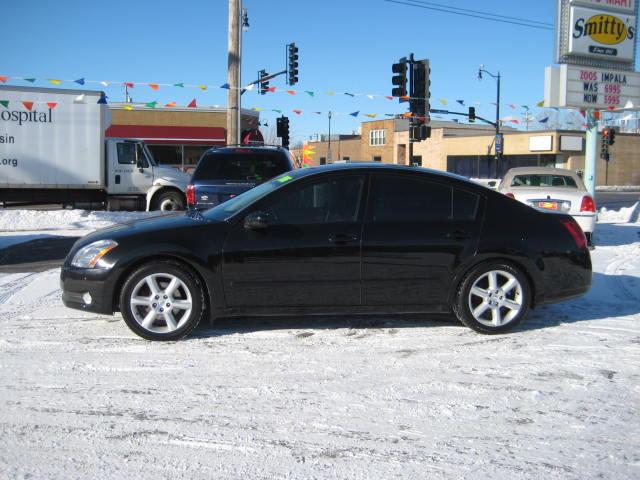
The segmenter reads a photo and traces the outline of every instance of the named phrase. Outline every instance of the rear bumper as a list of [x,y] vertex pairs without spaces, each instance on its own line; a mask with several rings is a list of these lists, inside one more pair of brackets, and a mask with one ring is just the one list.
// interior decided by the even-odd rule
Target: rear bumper
[[109,271],[86,269],[79,269],[66,266],[61,269],[60,281],[62,290],[62,300],[65,306],[76,309],[95,313],[112,315],[114,313],[113,300],[114,283],[109,276]]
[[581,228],[585,233],[592,233],[595,229],[596,217],[595,213],[590,215],[572,215]]

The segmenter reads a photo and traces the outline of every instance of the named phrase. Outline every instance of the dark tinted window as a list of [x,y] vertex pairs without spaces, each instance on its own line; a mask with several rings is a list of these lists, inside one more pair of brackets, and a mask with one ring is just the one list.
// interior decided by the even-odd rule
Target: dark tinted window
[[577,188],[577,185],[575,181],[572,177],[563,175],[537,174],[530,174],[526,175],[516,175],[513,179],[511,185],[513,187],[564,187]]
[[323,181],[319,181],[296,187],[264,205],[262,209],[271,215],[271,221],[275,224],[311,224],[349,222],[356,222],[360,203],[363,181],[362,176],[346,176]]
[[255,181],[259,183],[266,181],[289,170],[290,166],[287,158],[284,154],[276,152],[257,152],[246,153],[242,152],[234,153],[213,152],[205,155],[198,164],[193,176],[193,180],[216,180]]
[[479,196],[473,193],[455,188],[453,190],[453,218],[456,220],[474,220],[476,217],[479,200]]
[[374,176],[373,188],[371,199],[371,220],[376,223],[389,222],[423,222],[446,221],[451,219],[452,211],[452,188],[446,185],[414,178],[408,175],[398,176],[390,175]]

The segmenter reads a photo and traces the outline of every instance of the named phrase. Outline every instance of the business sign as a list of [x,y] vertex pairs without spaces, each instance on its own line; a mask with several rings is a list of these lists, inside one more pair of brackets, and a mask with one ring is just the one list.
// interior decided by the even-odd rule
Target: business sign
[[635,67],[635,48],[636,44],[638,0],[559,0],[557,34],[556,62],[562,64],[582,65],[599,68],[634,71]]
[[635,106],[640,105],[640,74],[625,71],[566,65],[562,65],[558,68],[550,67],[546,70],[545,81],[545,107],[564,107],[585,109],[604,110],[611,108],[623,108],[629,101]]
[[571,29],[567,54],[573,55],[587,56],[609,60],[633,62],[636,39],[636,16],[624,14],[605,13],[601,11],[579,7],[571,7]]
[[603,10],[607,9],[609,10],[630,13],[634,13],[636,5],[636,0],[570,0],[570,5],[580,5]]

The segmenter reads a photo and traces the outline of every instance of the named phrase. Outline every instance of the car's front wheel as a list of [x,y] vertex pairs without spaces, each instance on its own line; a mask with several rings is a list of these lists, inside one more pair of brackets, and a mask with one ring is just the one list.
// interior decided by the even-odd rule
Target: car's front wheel
[[527,277],[518,269],[508,263],[498,262],[492,262],[479,265],[472,269],[465,277],[459,286],[453,307],[455,314],[462,323],[478,332],[488,334],[505,332],[512,329],[526,318],[529,309],[531,292]]
[[125,281],[120,296],[120,309],[126,323],[133,332],[147,340],[174,340],[184,337],[197,327],[203,316],[205,303],[203,289],[198,279],[188,267],[177,262],[162,261],[145,264],[132,272]]

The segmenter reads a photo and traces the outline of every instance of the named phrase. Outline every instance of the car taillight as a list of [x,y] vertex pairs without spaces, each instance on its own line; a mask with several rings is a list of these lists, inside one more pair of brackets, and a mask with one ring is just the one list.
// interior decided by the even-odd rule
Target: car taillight
[[195,205],[196,203],[195,186],[193,185],[188,185],[186,191],[186,200],[188,205],[191,206]]
[[560,221],[573,238],[578,248],[582,249],[587,247],[587,242],[586,237],[584,233],[581,228],[576,221],[571,218],[567,218],[565,219],[561,219]]
[[582,200],[580,210],[582,212],[595,212],[596,210],[596,206],[594,201],[592,197],[588,195],[587,195],[582,198]]
[[505,193],[506,196],[512,199],[515,199],[515,197],[513,193],[509,192]]

